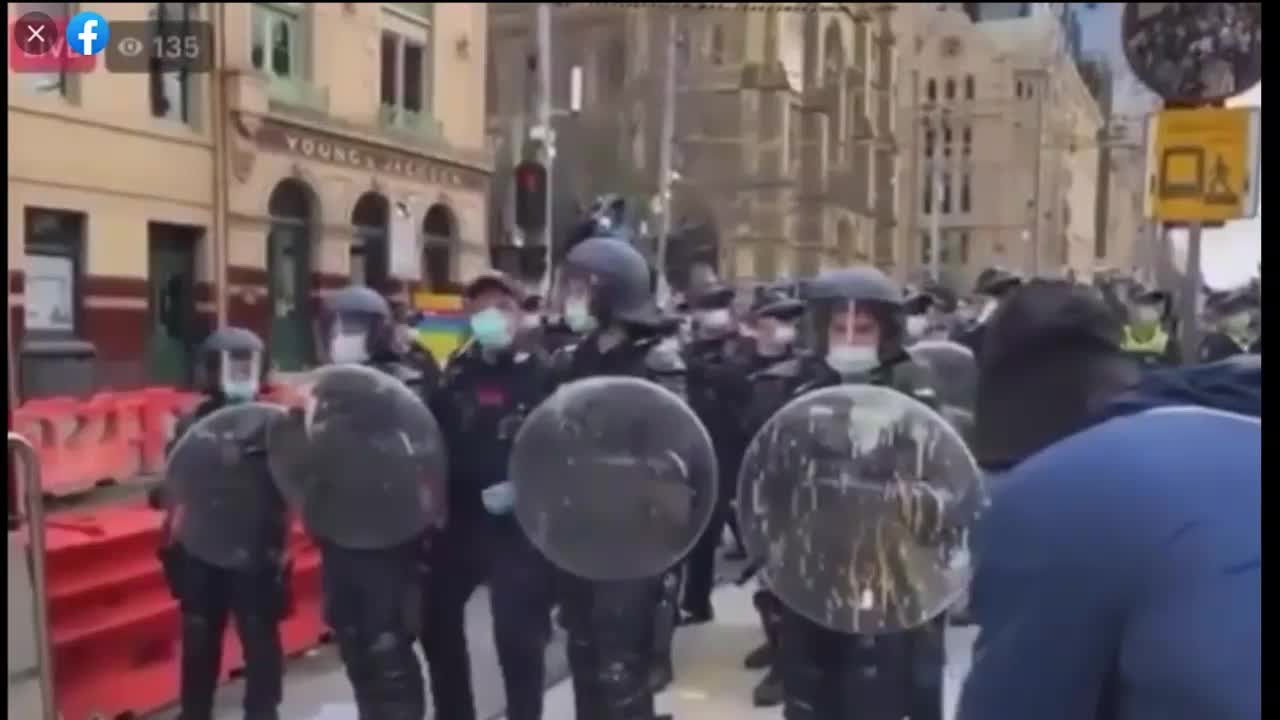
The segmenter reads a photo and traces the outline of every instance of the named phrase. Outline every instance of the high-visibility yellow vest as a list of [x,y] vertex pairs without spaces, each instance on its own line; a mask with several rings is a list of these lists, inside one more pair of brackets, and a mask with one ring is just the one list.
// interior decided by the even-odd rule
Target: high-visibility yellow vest
[[1151,337],[1146,340],[1140,340],[1135,337],[1130,326],[1125,326],[1122,346],[1125,351],[1142,354],[1163,355],[1167,347],[1170,338],[1163,328],[1157,327]]

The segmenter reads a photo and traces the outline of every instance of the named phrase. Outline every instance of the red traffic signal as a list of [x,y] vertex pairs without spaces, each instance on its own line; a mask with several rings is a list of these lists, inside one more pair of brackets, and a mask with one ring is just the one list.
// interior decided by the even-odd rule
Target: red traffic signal
[[521,230],[532,233],[542,231],[546,227],[547,169],[540,163],[530,161],[522,163],[515,168],[515,223]]

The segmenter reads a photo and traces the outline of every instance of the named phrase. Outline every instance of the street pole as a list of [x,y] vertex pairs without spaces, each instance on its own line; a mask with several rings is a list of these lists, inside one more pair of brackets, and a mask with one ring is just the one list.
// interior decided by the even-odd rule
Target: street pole
[[549,298],[554,271],[553,173],[555,154],[555,135],[552,126],[552,70],[553,60],[551,3],[540,3],[537,8],[537,27],[539,86],[538,121],[543,130],[543,161],[546,173],[544,217],[545,221],[544,235],[545,269],[541,284],[541,294],[544,299]]
[[676,10],[668,10],[663,89],[658,188],[661,215],[658,229],[657,254],[657,300],[664,308],[667,303],[670,291],[666,275],[668,244],[672,223],[672,194],[673,156],[675,137],[676,111],[677,14]]
[[[1031,276],[1036,277],[1040,272],[1041,239],[1040,232],[1041,206],[1041,183],[1042,167],[1044,111],[1044,96],[1048,89],[1048,82],[1036,84],[1034,90],[1036,97],[1036,117],[1034,145],[1034,168],[1032,209],[1033,217],[1030,229],[1032,246],[1031,261]],[[1047,80],[1047,72],[1042,76]]]
[[[943,200],[943,193],[942,170],[940,166],[935,166],[935,162],[930,162],[927,172],[932,188],[931,192],[932,198],[930,221],[930,277],[936,283],[941,284],[942,278],[942,270],[941,207]],[[935,137],[940,137],[942,132],[937,132]]]
[[1200,222],[1191,223],[1188,229],[1186,264],[1184,275],[1184,284],[1180,300],[1180,316],[1182,327],[1182,341],[1183,357],[1192,363],[1198,356],[1200,342],[1199,309],[1198,300],[1202,284],[1201,263],[1201,252],[1202,226]]

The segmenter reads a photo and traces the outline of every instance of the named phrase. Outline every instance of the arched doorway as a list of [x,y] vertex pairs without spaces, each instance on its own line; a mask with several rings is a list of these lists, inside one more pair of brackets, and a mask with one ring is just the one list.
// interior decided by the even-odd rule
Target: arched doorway
[[449,292],[452,286],[453,275],[452,270],[454,245],[456,241],[457,224],[452,210],[443,204],[435,204],[430,207],[423,220],[424,247],[422,256],[423,270],[422,275],[430,292],[437,293]]
[[269,346],[272,368],[285,371],[297,371],[305,368],[311,356],[311,324],[309,308],[312,233],[318,212],[318,204],[313,190],[303,182],[291,178],[280,181],[269,196],[268,209],[270,224],[267,244],[268,260],[268,296],[270,311]]
[[353,235],[350,251],[350,279],[353,284],[362,284],[384,293],[388,290],[389,270],[389,254],[388,233],[390,214],[390,204],[386,197],[376,192],[367,192],[358,199],[353,209],[351,220]]

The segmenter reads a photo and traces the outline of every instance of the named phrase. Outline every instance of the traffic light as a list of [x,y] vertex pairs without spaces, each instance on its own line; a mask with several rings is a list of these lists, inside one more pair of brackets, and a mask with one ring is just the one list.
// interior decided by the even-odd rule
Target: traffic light
[[545,229],[546,225],[547,174],[546,169],[542,164],[530,161],[519,164],[515,170],[515,225],[527,233],[537,233]]

